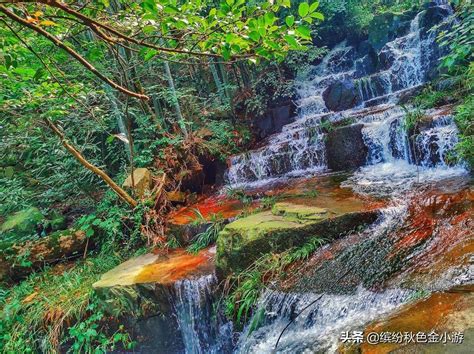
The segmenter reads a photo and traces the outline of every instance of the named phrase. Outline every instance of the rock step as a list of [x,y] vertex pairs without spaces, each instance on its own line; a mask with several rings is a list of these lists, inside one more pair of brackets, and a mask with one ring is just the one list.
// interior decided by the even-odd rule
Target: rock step
[[355,229],[365,226],[374,222],[378,214],[376,210],[364,211],[359,210],[345,211],[301,204],[285,203],[276,203],[271,211],[260,212],[235,221],[227,225],[219,235],[217,242],[216,268],[219,276],[224,277],[232,273],[238,273],[244,270],[262,255],[273,252],[282,252],[291,248],[301,246],[311,238],[316,237],[329,241],[336,239]]

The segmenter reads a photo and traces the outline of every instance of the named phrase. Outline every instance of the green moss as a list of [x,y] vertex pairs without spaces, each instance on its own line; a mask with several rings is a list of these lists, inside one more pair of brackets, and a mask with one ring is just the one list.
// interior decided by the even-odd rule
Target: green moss
[[301,246],[310,238],[316,236],[327,239],[335,238],[359,226],[373,222],[376,217],[376,212],[334,213],[322,208],[286,203],[276,203],[271,211],[257,213],[230,223],[220,232],[217,241],[217,254],[216,265],[219,271],[223,274],[242,271],[254,261],[266,253],[275,252],[281,252],[291,248]]
[[310,220],[320,220],[328,217],[328,213],[327,209],[322,208],[303,205],[299,205],[290,203],[276,203],[271,210],[274,215],[279,215],[283,216],[288,220],[299,222],[304,222]]
[[15,236],[19,238],[23,237],[28,236],[36,232],[36,228],[37,224],[43,220],[43,215],[37,208],[33,207],[15,213],[7,218],[5,222],[0,226],[0,232],[6,234]]

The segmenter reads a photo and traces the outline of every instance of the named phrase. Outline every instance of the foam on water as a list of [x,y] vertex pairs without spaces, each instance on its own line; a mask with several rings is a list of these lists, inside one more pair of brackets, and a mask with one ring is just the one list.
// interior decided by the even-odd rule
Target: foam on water
[[342,183],[342,186],[351,188],[358,193],[367,194],[372,194],[381,196],[395,194],[400,194],[413,188],[415,184],[434,182],[449,178],[469,174],[463,166],[453,167],[442,166],[438,167],[428,168],[410,164],[404,160],[395,160],[390,162],[376,164],[363,167],[346,181]]
[[[263,326],[250,333],[248,328],[241,338],[237,351],[239,353],[300,353],[317,351],[336,352],[338,341],[342,331],[355,330],[363,330],[363,324],[391,311],[408,299],[410,292],[398,289],[391,289],[378,293],[359,288],[354,295],[331,295],[309,294],[285,293],[267,290],[262,296],[256,313],[264,313]],[[275,346],[280,334],[291,319],[302,312],[284,333],[275,351]],[[315,300],[314,305],[305,310],[303,310]]]

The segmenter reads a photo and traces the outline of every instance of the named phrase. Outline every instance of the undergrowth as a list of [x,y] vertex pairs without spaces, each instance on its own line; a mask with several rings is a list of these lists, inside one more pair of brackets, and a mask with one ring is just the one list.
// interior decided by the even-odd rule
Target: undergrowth
[[216,242],[219,232],[224,228],[225,220],[221,214],[212,214],[207,220],[196,208],[195,213],[197,217],[195,223],[200,224],[204,224],[208,225],[204,231],[196,235],[192,240],[191,245],[188,246],[187,250],[192,253],[196,253],[212,244]]
[[1,317],[0,326],[0,351],[11,353],[34,353],[39,352],[48,353],[62,351],[74,353],[94,353],[121,348],[129,349],[133,347],[129,336],[120,325],[110,332],[104,325],[105,315],[101,304],[94,293],[92,285],[104,273],[120,263],[123,259],[113,253],[101,253],[86,260],[75,263],[72,267],[61,265],[47,269],[42,272],[32,274],[25,280],[11,288],[2,287],[0,294]]
[[308,259],[311,254],[325,243],[324,239],[316,237],[310,240],[301,247],[296,247],[278,254],[273,253],[265,254],[244,271],[238,274],[230,276],[227,280],[227,287],[225,290],[223,299],[224,303],[225,312],[228,317],[234,319],[234,322],[237,327],[242,327],[254,308],[262,290],[271,280],[284,280],[288,275],[286,272],[288,266],[298,261]]

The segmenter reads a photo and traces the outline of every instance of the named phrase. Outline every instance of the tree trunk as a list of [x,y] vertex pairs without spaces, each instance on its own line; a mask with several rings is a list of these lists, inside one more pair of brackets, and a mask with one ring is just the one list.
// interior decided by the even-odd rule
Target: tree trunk
[[210,59],[209,62],[210,71],[211,71],[217,90],[219,96],[221,101],[221,103],[225,104],[227,100],[226,101],[225,92],[222,83],[220,79],[217,71],[216,66],[212,59]]
[[182,114],[177,96],[173,78],[171,72],[169,64],[166,60],[164,63],[165,72],[168,82],[169,86],[172,96],[172,103],[174,106],[178,120],[178,123],[185,137],[187,137],[187,131]]
[[119,197],[121,199],[132,207],[136,207],[138,203],[123,189],[114,182],[104,171],[99,168],[95,166],[85,159],[79,151],[72,145],[68,142],[64,135],[54,123],[50,119],[45,119],[46,123],[59,138],[63,146],[85,167],[101,178]]

